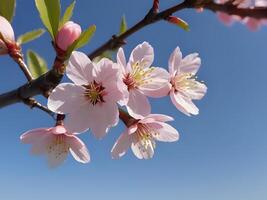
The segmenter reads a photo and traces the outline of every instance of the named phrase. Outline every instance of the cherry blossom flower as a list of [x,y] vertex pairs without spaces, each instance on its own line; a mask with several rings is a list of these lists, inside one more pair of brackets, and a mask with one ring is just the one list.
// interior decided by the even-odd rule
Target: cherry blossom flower
[[129,113],[137,118],[148,115],[151,111],[151,107],[149,102],[147,96],[152,97],[159,97],[166,96],[168,91],[169,74],[165,69],[157,67],[149,67],[152,65],[154,58],[154,51],[151,45],[146,42],[141,43],[132,52],[128,63],[127,64],[124,52],[122,48],[118,49],[117,60],[118,63],[121,67],[122,73],[122,77],[124,84],[128,87],[129,97],[123,102],[119,102],[123,105],[126,105]]
[[183,58],[182,59],[182,54],[178,46],[173,52],[170,57],[169,62],[169,71],[171,76],[171,80],[170,82],[171,86],[170,93],[171,100],[178,110],[189,116],[190,114],[197,115],[199,112],[199,110],[191,100],[200,100],[206,94],[207,88],[204,84],[196,80],[196,74],[201,64],[201,60],[197,53],[190,54]]
[[65,126],[69,132],[84,132],[90,128],[93,133],[97,138],[101,138],[108,132],[109,128],[116,125],[119,120],[119,114],[117,102],[124,98],[122,89],[124,85],[119,78],[119,70],[118,66],[108,59],[104,58],[97,63],[93,63],[83,52],[73,52],[70,58],[66,71],[67,75],[74,83],[63,83],[58,85],[52,92],[48,99],[48,106],[53,112],[68,114],[68,116],[65,122]]
[[60,125],[50,128],[42,128],[31,130],[23,134],[20,138],[23,143],[32,144],[31,152],[35,155],[42,155],[42,154],[47,156],[48,162],[50,167],[56,167],[64,162],[69,152],[70,152],[75,159],[79,162],[84,163],[88,163],[90,160],[90,156],[87,149],[86,145],[76,136],[76,133],[68,133],[64,126]]
[[15,43],[15,38],[13,29],[11,25],[4,17],[0,16],[0,32],[2,35],[5,41],[3,41],[0,37],[0,55],[6,54],[8,53],[8,49],[6,45],[6,43]]
[[74,41],[78,39],[81,33],[81,29],[80,25],[75,23],[71,21],[67,21],[62,27],[57,34],[56,39],[56,41],[55,39],[57,45],[60,49],[65,51]]
[[112,158],[117,159],[121,157],[125,154],[130,146],[135,156],[140,159],[148,159],[152,158],[154,154],[154,150],[156,146],[156,141],[167,142],[176,142],[179,138],[179,134],[176,129],[171,126],[165,122],[174,120],[172,118],[166,115],[156,114],[149,114],[149,115],[140,119],[136,120],[136,122],[124,131],[118,139],[111,150]]
[[[251,31],[255,31],[259,29],[262,25],[266,25],[267,23],[267,19],[258,19],[250,17],[241,18],[240,16],[234,15],[229,15],[225,13],[221,12],[217,12],[218,18],[226,25],[231,25],[235,22],[241,22],[241,23],[246,25]],[[267,1],[265,0],[235,0],[234,2],[233,0],[233,5],[235,5],[239,8],[249,8],[253,9],[255,7],[267,7]],[[218,0],[217,3],[223,4],[228,2],[230,0]]]

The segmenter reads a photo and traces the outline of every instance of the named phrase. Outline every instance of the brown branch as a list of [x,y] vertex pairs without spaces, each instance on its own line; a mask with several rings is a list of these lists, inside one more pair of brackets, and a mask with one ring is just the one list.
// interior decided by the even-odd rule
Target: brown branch
[[23,102],[31,108],[31,109],[36,108],[37,108],[45,112],[55,119],[54,116],[55,118],[55,113],[50,110],[46,107],[44,106],[33,98],[27,98],[29,99],[25,99]]
[[214,12],[222,12],[231,15],[236,15],[242,17],[240,18],[251,17],[257,19],[262,19],[267,18],[267,7],[248,8],[238,8],[234,5],[230,4],[217,4],[213,2],[210,2],[206,4],[203,4],[203,8]]
[[114,35],[113,34],[112,38],[105,43],[87,56],[91,59],[101,55],[103,53],[108,50],[113,50],[118,48],[127,43],[124,40],[136,32],[145,27],[158,21],[166,19],[167,17],[180,10],[184,9],[188,7],[188,1],[186,1],[182,3],[172,7],[164,11],[159,13],[155,13],[153,9],[153,7],[144,18],[132,27],[122,34],[118,36]]

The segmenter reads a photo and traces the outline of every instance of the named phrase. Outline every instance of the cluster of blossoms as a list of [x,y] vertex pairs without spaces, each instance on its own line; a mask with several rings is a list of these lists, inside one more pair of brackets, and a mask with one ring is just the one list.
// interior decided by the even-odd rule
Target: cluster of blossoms
[[155,145],[155,141],[172,142],[177,141],[179,137],[179,132],[165,122],[173,120],[173,118],[165,115],[157,114],[151,114],[151,108],[148,97],[158,98],[170,95],[171,100],[177,109],[187,115],[197,115],[199,111],[192,101],[200,99],[205,95],[207,88],[204,83],[196,81],[196,74],[201,64],[201,61],[197,53],[191,54],[183,58],[180,49],[177,47],[171,55],[169,61],[169,72],[163,68],[157,67],[151,67],[154,59],[154,51],[151,45],[145,42],[136,47],[132,52],[127,63],[124,52],[122,48],[118,50],[116,63],[107,58],[103,58],[98,62],[92,62],[84,53],[75,51],[71,54],[66,70],[67,77],[74,83],[63,83],[58,85],[52,92],[48,99],[48,108],[59,114],[66,114],[67,117],[65,121],[55,127],[51,128],[38,129],[27,132],[20,137],[23,142],[33,144],[32,151],[37,154],[46,154],[51,166],[56,166],[64,160],[69,151],[78,162],[86,163],[90,161],[89,153],[85,145],[77,136],[77,132],[82,133],[90,130],[96,138],[102,138],[108,133],[109,129],[117,125],[120,117],[120,112],[124,112],[121,107],[125,107],[129,114],[127,119],[123,119],[127,127],[116,142],[111,151],[112,158],[119,158],[124,155],[127,150],[130,146],[136,157],[140,159],[148,159],[153,157]]
[[[259,26],[266,25],[267,23],[267,19],[258,19],[250,17],[241,18],[240,16],[234,15],[229,15],[223,12],[218,12],[218,16],[219,18],[224,24],[229,25],[233,24],[235,22],[240,22],[246,25],[250,30],[255,31],[259,29],[261,27]],[[236,0],[232,1],[228,0],[217,0],[216,2],[220,4],[224,4],[231,3],[231,2],[239,8],[250,8],[252,9],[256,7],[263,7],[261,8],[267,7],[267,0]]]

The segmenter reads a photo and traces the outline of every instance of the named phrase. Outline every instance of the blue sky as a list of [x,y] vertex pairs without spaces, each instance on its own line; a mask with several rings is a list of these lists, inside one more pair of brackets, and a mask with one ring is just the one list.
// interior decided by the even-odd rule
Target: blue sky
[[[198,75],[200,80],[204,80],[208,87],[208,93],[204,99],[196,103],[200,109],[200,115],[193,117],[186,117],[174,108],[169,98],[157,99],[151,99],[154,113],[161,113],[173,116],[176,120],[170,124],[179,130],[181,137],[177,143],[166,144],[158,143],[153,160],[141,161],[134,157],[130,150],[121,160],[112,160],[110,156],[110,150],[119,134],[123,131],[124,127],[122,123],[112,129],[104,140],[98,141],[89,133],[82,135],[91,153],[92,161],[89,165],[81,165],[69,157],[64,165],[55,170],[48,169],[44,158],[31,156],[29,152],[30,146],[21,144],[18,137],[25,131],[35,128],[52,126],[53,122],[47,115],[37,110],[31,110],[20,103],[0,110],[1,145],[0,186],[0,199],[18,200],[16,199],[41,200],[54,199],[59,198],[68,200],[81,198],[86,199],[141,199],[196,200],[261,200],[267,198],[267,161],[266,157],[267,149],[266,143],[267,139],[267,104],[266,75],[267,71],[266,48],[266,39],[267,29],[263,28],[257,32],[250,32],[245,26],[238,24],[231,27],[227,27],[220,23],[213,13],[206,11],[200,14],[192,10],[186,10],[177,14],[190,24],[191,32],[186,32],[165,22],[158,23],[144,29],[127,39],[128,45],[124,47],[128,55],[135,46],[143,41],[147,41],[155,48],[155,58],[154,65],[166,68],[169,56],[175,47],[179,46],[185,55],[194,52],[198,52],[202,59],[202,65]],[[125,13],[129,27],[142,18],[151,5],[152,1],[135,0],[115,0],[111,1],[97,0],[77,0],[76,7],[73,20],[85,28],[89,25],[96,24],[98,30],[91,43],[81,50],[88,54],[118,31],[121,16]],[[17,35],[42,26],[33,1],[18,0],[16,15],[13,26]],[[1,84],[0,89],[1,93],[17,87],[25,82],[25,78],[16,65],[7,57],[1,57],[0,62],[1,72],[0,76]],[[47,33],[39,39],[23,46],[23,50],[32,49],[36,51],[46,59],[49,65],[53,63],[54,53],[50,43],[49,35]],[[162,1],[162,9],[177,3],[176,0]],[[71,0],[64,0],[63,8],[70,4]]]

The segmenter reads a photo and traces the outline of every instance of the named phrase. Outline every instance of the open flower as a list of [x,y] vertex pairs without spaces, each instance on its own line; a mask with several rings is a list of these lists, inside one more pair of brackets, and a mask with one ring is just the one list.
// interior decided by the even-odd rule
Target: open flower
[[67,120],[65,122],[65,126],[69,132],[84,132],[90,128],[97,138],[101,138],[108,132],[109,128],[116,125],[119,120],[119,115],[117,101],[123,100],[123,93],[121,85],[125,85],[119,80],[119,67],[111,61],[105,58],[101,59],[98,63],[92,63],[86,55],[80,52],[73,52],[70,58],[67,68],[67,76],[75,83],[63,83],[57,86],[52,92],[48,100],[48,106],[53,112],[68,114]]
[[121,68],[122,72],[122,77],[124,84],[128,87],[129,97],[123,102],[121,102],[121,105],[126,105],[129,113],[137,118],[148,115],[151,111],[151,107],[149,102],[146,96],[153,97],[161,97],[167,95],[168,91],[169,74],[165,69],[157,67],[149,67],[152,65],[154,58],[154,52],[152,47],[146,42],[144,42],[136,47],[132,52],[128,63],[127,64],[124,52],[122,48],[119,49],[117,56],[117,61]]
[[191,114],[196,115],[199,113],[199,110],[191,100],[200,100],[206,94],[207,88],[204,84],[196,80],[196,74],[201,64],[201,61],[197,53],[194,53],[182,58],[182,54],[178,46],[171,55],[169,61],[169,70],[171,77],[171,85],[170,96],[172,101],[176,108],[182,112],[187,115]]
[[0,16],[0,32],[3,37],[3,38],[5,41],[2,40],[0,36],[0,55],[9,53],[8,52],[8,46],[7,48],[6,43],[15,43],[15,38],[13,29],[11,25],[4,17]]
[[86,145],[75,135],[77,133],[71,133],[67,132],[63,125],[59,125],[51,128],[42,128],[31,130],[23,134],[20,138],[23,143],[32,144],[31,152],[36,155],[40,155],[43,154],[47,156],[49,165],[51,167],[55,167],[63,163],[67,156],[69,151],[75,159],[79,162],[84,163],[88,163],[90,160],[90,156],[87,149]]
[[173,142],[179,140],[179,134],[176,129],[164,122],[173,120],[174,119],[166,115],[154,114],[149,114],[149,115],[138,120],[131,126],[124,131],[114,145],[111,151],[112,155],[112,158],[117,159],[123,156],[126,152],[130,146],[135,156],[140,159],[148,159],[152,158],[154,154],[154,150],[156,146],[156,141],[169,142]]

